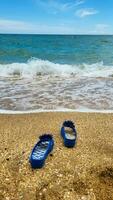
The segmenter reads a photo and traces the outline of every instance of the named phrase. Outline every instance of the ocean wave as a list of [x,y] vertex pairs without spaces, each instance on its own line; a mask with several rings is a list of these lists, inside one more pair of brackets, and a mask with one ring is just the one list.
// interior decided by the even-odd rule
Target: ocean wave
[[113,75],[113,66],[107,66],[102,63],[104,62],[100,62],[92,64],[85,64],[87,63],[71,65],[67,64],[60,64],[51,62],[47,60],[43,60],[35,58],[33,58],[24,63],[20,63],[4,64],[0,64],[0,76],[3,77],[9,77],[18,76],[24,78],[32,78],[43,75],[51,75],[64,76],[75,75],[81,77],[81,76],[92,77],[112,77]]

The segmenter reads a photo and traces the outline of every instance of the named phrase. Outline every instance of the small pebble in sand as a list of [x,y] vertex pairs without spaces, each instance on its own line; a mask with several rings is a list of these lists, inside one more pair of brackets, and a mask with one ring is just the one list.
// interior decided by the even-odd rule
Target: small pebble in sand
[[48,190],[45,188],[44,187],[43,192],[46,192]]
[[10,197],[7,197],[4,199],[9,200],[10,200]]

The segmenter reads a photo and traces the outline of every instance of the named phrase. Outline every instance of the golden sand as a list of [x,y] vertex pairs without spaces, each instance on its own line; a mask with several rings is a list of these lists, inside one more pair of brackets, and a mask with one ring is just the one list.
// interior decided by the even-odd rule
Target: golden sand
[[[0,200],[113,200],[113,114],[76,113],[62,113],[42,113],[18,115],[0,115],[0,160]],[[47,159],[44,168],[35,170],[32,170],[28,160],[32,148],[37,141],[38,137],[44,133],[52,133],[55,141],[54,150]],[[63,146],[63,142],[60,136],[60,126],[65,119],[73,120],[75,122],[78,134],[77,146],[73,149],[69,149]]]

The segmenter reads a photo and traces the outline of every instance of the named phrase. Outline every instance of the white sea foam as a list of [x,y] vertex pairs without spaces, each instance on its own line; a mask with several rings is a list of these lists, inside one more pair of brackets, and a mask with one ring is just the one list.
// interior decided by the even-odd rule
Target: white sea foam
[[102,62],[91,64],[87,64],[85,63],[76,65],[62,64],[54,63],[47,60],[44,60],[33,58],[29,60],[25,63],[20,63],[4,64],[0,64],[0,76],[2,77],[6,77],[19,76],[23,78],[34,78],[39,75],[50,75],[65,76],[74,75],[78,76],[95,77],[108,77],[113,75],[113,66],[105,66]]
[[61,109],[47,110],[42,110],[38,109],[34,110],[23,111],[19,111],[7,110],[0,109],[0,114],[13,114],[11,115],[16,114],[29,114],[38,113],[42,113],[57,112],[65,112],[69,113],[72,112],[76,112],[85,113],[83,112],[92,113],[111,113],[112,115],[113,111],[113,110],[103,110],[91,109],[85,108],[73,109],[69,109],[63,108]]
[[[65,64],[56,64],[51,62],[38,59],[32,59],[25,63],[0,64],[0,113],[23,113],[32,112],[55,111],[65,111],[98,112],[113,112],[113,70],[113,66],[104,66],[103,62],[92,64],[71,65]],[[111,76],[112,78],[107,78]]]

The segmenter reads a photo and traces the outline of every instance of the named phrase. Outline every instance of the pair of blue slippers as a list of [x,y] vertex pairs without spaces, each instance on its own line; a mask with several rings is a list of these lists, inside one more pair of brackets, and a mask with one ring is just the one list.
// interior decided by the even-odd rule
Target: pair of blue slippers
[[[42,168],[44,166],[45,162],[46,159],[49,153],[53,150],[54,142],[53,136],[50,134],[45,134],[39,137],[39,141],[37,143],[34,147],[31,153],[29,160],[31,164],[32,168],[36,169],[37,168]],[[64,121],[64,122],[61,128],[61,135],[63,139],[63,141],[65,146],[71,148],[75,146],[77,137],[77,134],[74,123],[71,121]]]

